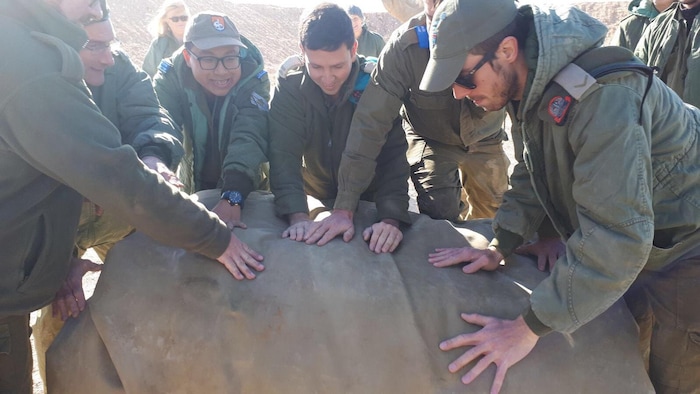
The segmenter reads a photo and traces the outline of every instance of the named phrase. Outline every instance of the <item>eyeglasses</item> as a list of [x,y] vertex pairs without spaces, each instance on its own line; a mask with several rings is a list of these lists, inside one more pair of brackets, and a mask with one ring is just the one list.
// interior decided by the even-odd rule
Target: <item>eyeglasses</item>
[[120,42],[116,39],[108,42],[96,41],[89,40],[84,44],[82,48],[90,52],[94,55],[102,54],[106,52],[106,51],[113,52],[120,48]]
[[176,16],[168,18],[168,19],[174,23],[176,23],[180,21],[185,22],[187,22],[189,17],[187,15],[183,15],[181,16]]
[[474,74],[486,63],[495,58],[495,52],[489,52],[483,56],[483,58],[465,75],[461,74],[455,79],[454,83],[463,87],[471,90],[476,89],[477,85],[474,82]]
[[196,60],[197,60],[201,69],[208,71],[215,70],[218,66],[220,61],[225,69],[229,70],[233,70],[239,68],[241,63],[240,64],[241,55],[233,55],[227,56],[220,58],[212,56],[202,56],[200,57],[196,55],[190,50],[188,50],[189,54]]

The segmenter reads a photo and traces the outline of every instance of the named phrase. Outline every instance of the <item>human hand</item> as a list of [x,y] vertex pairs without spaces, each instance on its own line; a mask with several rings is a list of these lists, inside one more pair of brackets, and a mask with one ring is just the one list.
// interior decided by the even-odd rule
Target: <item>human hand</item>
[[227,201],[223,200],[219,200],[219,201],[212,210],[227,226],[231,230],[236,227],[246,229],[247,225],[240,220],[241,216],[241,207],[238,205],[230,205]]
[[167,182],[180,189],[184,189],[184,184],[182,183],[174,172],[169,169],[167,165],[158,158],[154,156],[144,156],[141,160],[148,168],[156,172],[162,176]]
[[216,259],[224,265],[227,269],[237,280],[249,279],[253,279],[257,276],[251,271],[249,267],[253,268],[258,272],[263,271],[265,267],[260,263],[263,259],[262,255],[252,249],[238,238],[235,234],[231,233],[231,238],[228,246],[222,255]]
[[395,220],[389,219],[385,219],[370,226],[363,231],[363,238],[365,241],[369,241],[369,249],[377,254],[382,253],[392,253],[398,246],[403,238],[402,232],[399,228],[399,223]]
[[551,237],[549,238],[543,238],[531,243],[528,243],[516,248],[515,252],[522,255],[529,255],[537,257],[537,265],[539,270],[543,271],[547,270],[551,271],[560,256],[564,255],[565,251],[565,244],[559,237]]
[[503,260],[503,255],[494,248],[482,249],[478,249],[470,247],[465,247],[461,248],[437,248],[434,253],[429,253],[429,262],[434,266],[440,268],[451,266],[464,262],[471,263],[466,265],[462,268],[463,272],[469,274],[477,272],[481,269],[489,271],[497,270]]
[[451,373],[455,373],[474,360],[480,359],[460,380],[466,385],[472,382],[493,362],[496,366],[496,372],[490,393],[497,394],[501,389],[508,369],[528,355],[540,338],[530,330],[521,316],[514,320],[506,320],[475,314],[461,314],[462,319],[469,323],[484,327],[478,331],[470,334],[463,334],[444,341],[439,345],[441,350],[446,351],[466,346],[472,347],[447,367]]
[[62,286],[56,294],[52,306],[52,314],[55,318],[59,313],[63,322],[69,317],[77,317],[84,310],[86,303],[82,285],[82,278],[88,272],[94,272],[102,270],[102,265],[93,262],[89,260],[75,257],[71,257],[71,267],[68,274]]
[[307,213],[303,212],[294,213],[289,215],[289,219],[290,225],[282,234],[282,238],[288,238],[295,241],[303,241],[305,236],[313,222],[310,219]]
[[314,222],[310,225],[306,234],[304,240],[308,245],[315,243],[319,246],[325,245],[338,235],[343,234],[343,241],[348,242],[353,238],[354,234],[353,214],[352,211],[336,209],[328,217],[318,222]]

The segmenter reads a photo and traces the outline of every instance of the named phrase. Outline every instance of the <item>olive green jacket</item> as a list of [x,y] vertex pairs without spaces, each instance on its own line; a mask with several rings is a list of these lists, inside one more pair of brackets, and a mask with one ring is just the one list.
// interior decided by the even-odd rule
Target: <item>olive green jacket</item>
[[170,57],[182,46],[176,39],[169,35],[160,36],[152,41],[144,58],[142,69],[151,77],[154,77],[162,60]]
[[176,168],[182,158],[184,152],[180,141],[181,133],[164,109],[160,105],[152,85],[151,80],[145,72],[137,69],[124,52],[118,51],[113,54],[115,65],[105,70],[105,83],[100,86],[88,86],[92,94],[94,101],[104,116],[112,122],[121,133],[123,143],[131,145],[140,157],[151,156],[156,156],[172,169]]
[[257,47],[244,37],[241,38],[248,49],[248,56],[241,60],[242,75],[239,81],[226,96],[216,98],[219,102],[217,113],[212,114],[207,103],[207,93],[195,79],[185,60],[181,50],[170,59],[165,61],[169,65],[157,73],[154,82],[156,92],[161,104],[183,130],[185,151],[179,174],[189,193],[202,190],[201,180],[205,155],[210,154],[206,150],[207,142],[214,117],[218,117],[218,146],[222,162],[220,188],[239,191],[245,197],[259,186],[262,180],[261,166],[267,162],[268,138],[268,105],[270,94],[270,85],[268,75],[264,70],[263,58]]
[[632,0],[628,7],[630,14],[620,21],[616,30],[610,41],[609,45],[621,46],[633,51],[640,39],[644,30],[653,18],[659,14],[652,0]]
[[[339,93],[341,97],[333,104],[327,103],[326,96],[304,69],[292,71],[283,79],[278,79],[278,85],[274,92],[270,110],[270,166],[271,188],[275,196],[277,214],[284,215],[308,211],[306,194],[321,200],[335,199],[338,188],[337,172],[350,130],[351,120],[357,106],[356,101],[363,93],[355,89],[357,79],[363,76],[368,79],[368,75],[362,71],[366,59],[359,55],[349,76]],[[407,144],[400,125],[397,121],[387,136],[387,140],[379,154],[377,176],[369,176],[371,184],[361,199],[376,202],[379,220],[388,218],[409,224],[407,183],[410,171],[405,156]]]
[[483,140],[502,140],[507,136],[502,128],[505,111],[487,113],[477,107],[469,100],[455,100],[450,89],[434,93],[420,91],[419,85],[429,60],[429,49],[420,47],[415,27],[425,26],[425,16],[421,14],[409,20],[394,32],[379,60],[376,68],[359,104],[352,121],[351,129],[338,174],[338,195],[334,207],[340,209],[355,210],[361,195],[366,189],[375,171],[375,161],[389,132],[398,118],[402,120],[404,129],[427,139],[450,145],[466,147]]
[[366,56],[378,57],[382,50],[385,44],[385,42],[382,36],[376,32],[370,31],[366,25],[363,24],[361,36],[357,39],[358,45],[357,53]]
[[[530,69],[523,99],[517,107],[513,102],[507,108],[514,122],[513,135],[518,162],[511,178],[512,189],[507,192],[494,220],[495,239],[491,242],[507,256],[525,239],[530,239],[545,216],[549,216],[554,227],[566,242],[566,252],[557,262],[552,272],[531,293],[531,310],[525,314],[527,324],[541,335],[549,329],[570,333],[600,314],[621,297],[642,269],[660,270],[695,248],[700,240],[700,140],[700,110],[685,105],[659,78],[654,78],[648,91],[649,76],[633,71],[617,72],[601,78],[584,91],[577,101],[553,79],[559,71],[585,52],[600,46],[607,28],[586,14],[571,7],[566,14],[542,12],[535,6],[524,6],[520,12],[534,14],[525,54]],[[580,66],[585,69],[612,62],[609,52],[603,51],[593,55],[594,63]],[[602,50],[622,51],[626,59],[633,60],[632,53],[614,46]]]
[[83,67],[77,52],[88,39],[82,28],[69,22],[43,0],[0,2],[0,50],[14,55],[0,63],[0,213],[0,249],[2,253],[0,264],[0,316],[25,314],[51,302],[68,272],[83,196],[117,214],[157,241],[186,248],[213,258],[222,254],[230,240],[230,232],[223,223],[201,206],[192,202],[152,172],[147,171],[131,146],[123,145],[118,130],[100,113],[83,81]]
[[691,26],[686,27],[685,21],[680,14],[680,3],[675,3],[652,21],[645,31],[635,50],[635,55],[647,64],[658,68],[660,78],[688,103],[700,108],[700,15],[695,18]]

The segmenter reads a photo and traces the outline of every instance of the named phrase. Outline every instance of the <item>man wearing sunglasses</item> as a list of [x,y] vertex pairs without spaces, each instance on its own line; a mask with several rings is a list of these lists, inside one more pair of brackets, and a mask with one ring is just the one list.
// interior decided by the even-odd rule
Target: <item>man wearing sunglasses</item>
[[513,133],[518,162],[511,178],[512,189],[507,192],[493,222],[495,237],[487,249],[465,248],[439,250],[429,258],[434,265],[446,266],[467,262],[466,271],[493,270],[548,217],[566,245],[566,252],[559,257],[550,275],[531,291],[529,306],[514,320],[464,313],[464,321],[484,328],[443,341],[439,346],[444,352],[468,346],[467,351],[448,366],[454,374],[471,364],[471,368],[461,379],[468,385],[493,363],[497,366],[491,393],[500,391],[509,368],[532,352],[540,337],[555,331],[570,334],[605,311],[611,305],[624,297],[640,326],[640,332],[650,332],[650,337],[640,337],[640,348],[650,348],[649,375],[657,393],[700,393],[700,277],[700,109],[687,105],[627,48],[600,47],[607,30],[603,24],[575,8],[542,10],[532,4],[517,8],[513,0],[446,0],[437,10],[432,30],[431,57],[420,87],[431,92],[451,87],[456,98],[467,98],[489,112],[506,108],[514,122]]
[[222,189],[222,200],[212,209],[230,227],[246,227],[240,218],[245,199],[250,192],[264,186],[264,169],[267,161],[269,81],[267,73],[263,69],[262,55],[254,45],[240,34],[228,16],[211,12],[196,14],[185,32],[184,48],[170,59],[162,62],[158,73],[154,79],[155,90],[162,105],[184,132],[185,157],[181,165],[179,175],[189,193],[207,189]]

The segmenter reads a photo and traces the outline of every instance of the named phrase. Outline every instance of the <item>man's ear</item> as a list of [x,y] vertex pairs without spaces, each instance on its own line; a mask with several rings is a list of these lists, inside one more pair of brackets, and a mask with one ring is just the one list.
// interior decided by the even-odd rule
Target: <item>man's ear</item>
[[359,41],[355,40],[353,45],[351,49],[351,58],[353,62],[355,61],[357,53],[358,46],[358,42]]
[[185,48],[182,52],[184,60],[187,65],[187,66],[191,68],[190,62],[191,58],[189,51]]
[[501,41],[497,50],[497,57],[500,58],[509,63],[513,63],[517,58],[519,53],[519,49],[517,39],[512,36],[508,36]]

